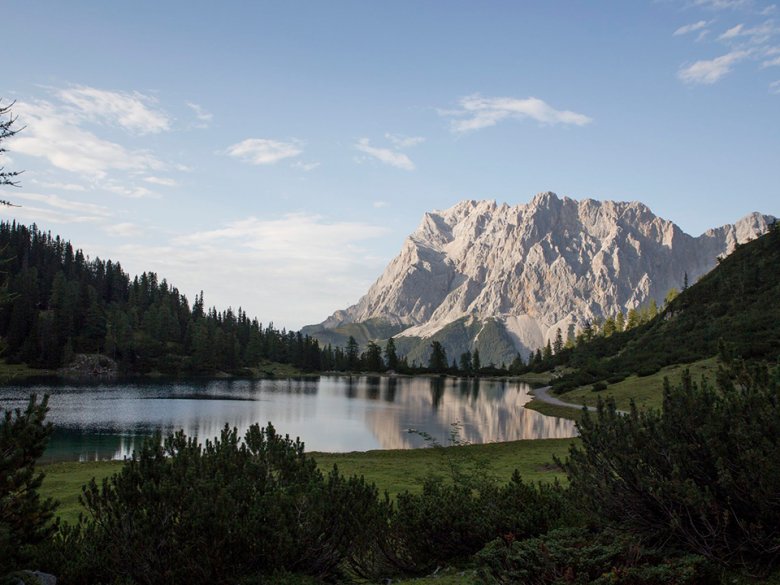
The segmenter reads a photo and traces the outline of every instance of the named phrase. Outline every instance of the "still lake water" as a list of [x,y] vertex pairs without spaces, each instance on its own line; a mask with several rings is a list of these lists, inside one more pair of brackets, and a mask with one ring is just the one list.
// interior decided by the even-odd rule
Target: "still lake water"
[[51,383],[0,387],[0,409],[24,408],[31,393],[51,393],[48,418],[56,427],[44,460],[82,460],[123,459],[140,446],[143,438],[161,430],[163,434],[180,429],[203,440],[217,436],[226,422],[243,434],[251,424],[272,422],[278,432],[304,440],[307,451],[339,452],[421,447],[426,443],[409,428],[424,432],[447,445],[452,423],[461,423],[460,439],[474,443],[576,436],[573,421],[544,416],[523,406],[532,399],[527,384],[495,380],[351,376],[324,376],[316,378],[268,380],[218,380],[214,381],[105,383],[82,385]]

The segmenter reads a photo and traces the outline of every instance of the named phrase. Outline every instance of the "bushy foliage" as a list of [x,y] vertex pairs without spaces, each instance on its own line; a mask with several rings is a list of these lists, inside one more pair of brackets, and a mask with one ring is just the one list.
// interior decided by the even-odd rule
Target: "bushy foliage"
[[527,585],[580,584],[609,585],[706,585],[720,582],[717,574],[702,556],[670,554],[669,550],[645,547],[636,537],[613,531],[594,532],[584,528],[568,528],[553,531],[540,537],[526,540],[496,539],[477,554],[476,559],[479,566],[480,583],[489,584],[509,584],[522,583]]
[[666,384],[662,411],[639,411],[634,407],[628,415],[620,415],[611,401],[599,403],[597,417],[593,418],[586,413],[580,423],[581,445],[572,447],[569,460],[564,464],[573,489],[583,506],[600,512],[605,520],[622,529],[657,542],[671,543],[722,564],[770,566],[780,560],[780,464],[780,385],[777,371],[771,375],[766,367],[739,367],[731,374],[721,371],[715,387],[703,380],[699,385],[686,373],[680,386],[673,389]]
[[511,480],[502,485],[487,476],[482,477],[457,475],[449,481],[441,477],[429,477],[424,482],[422,492],[417,494],[406,492],[399,495],[384,546],[385,553],[395,566],[412,573],[423,573],[438,566],[467,559],[496,537],[514,538],[526,538],[544,533],[552,527],[561,525],[572,512],[567,502],[563,488],[558,484],[527,484],[516,471]]
[[35,462],[43,454],[52,426],[44,422],[48,406],[48,395],[38,402],[36,396],[32,395],[26,409],[7,410],[0,422],[0,579],[11,572],[26,568],[24,564],[30,559],[33,547],[47,539],[56,529],[56,524],[51,522],[55,504],[50,500],[41,500],[38,491],[44,476],[35,469]]
[[270,424],[264,428],[252,425],[241,442],[235,429],[225,428],[218,439],[201,444],[179,432],[163,440],[159,437],[147,441],[139,453],[126,463],[122,470],[98,486],[94,481],[83,491],[83,502],[89,514],[76,528],[67,529],[49,550],[50,569],[70,583],[112,582],[143,583],[233,583],[244,578],[260,582],[283,570],[318,577],[334,576],[342,562],[385,525],[390,504],[379,501],[376,488],[358,477],[345,478],[335,468],[325,476],[319,471],[314,460],[304,454],[303,444],[278,435]]

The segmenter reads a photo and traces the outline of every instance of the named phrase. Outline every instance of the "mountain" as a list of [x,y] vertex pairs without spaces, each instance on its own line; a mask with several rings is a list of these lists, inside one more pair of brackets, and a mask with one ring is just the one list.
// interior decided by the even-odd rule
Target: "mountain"
[[425,361],[431,340],[441,341],[451,359],[468,350],[479,349],[483,363],[509,362],[518,350],[524,355],[544,345],[560,328],[564,336],[585,324],[652,301],[661,302],[670,288],[682,288],[686,276],[692,283],[715,266],[717,258],[728,254],[737,246],[764,233],[774,217],[753,213],[732,224],[713,229],[693,238],[670,221],[656,216],[643,203],[570,199],[548,192],[536,195],[529,203],[511,206],[490,201],[463,201],[444,211],[426,212],[419,227],[406,239],[400,252],[357,304],[334,313],[320,325],[308,326],[302,331],[325,342],[343,345],[350,334],[362,343],[394,336],[398,349],[411,360]]

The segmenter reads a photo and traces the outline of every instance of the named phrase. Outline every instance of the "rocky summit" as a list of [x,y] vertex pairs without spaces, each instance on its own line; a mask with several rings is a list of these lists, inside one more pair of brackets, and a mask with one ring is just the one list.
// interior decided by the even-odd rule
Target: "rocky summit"
[[591,322],[656,301],[660,305],[669,289],[682,287],[686,277],[691,283],[714,267],[719,256],[728,255],[735,247],[764,233],[775,218],[753,212],[735,223],[709,230],[695,238],[670,221],[657,216],[643,203],[570,199],[548,192],[536,195],[529,203],[511,206],[490,201],[463,201],[444,211],[427,212],[418,228],[406,239],[401,250],[357,304],[336,312],[321,324],[306,327],[303,331],[327,343],[343,345],[351,334],[361,343],[395,337],[397,347],[412,360],[424,361],[432,339],[443,343],[451,360],[466,350],[479,349],[485,363],[509,362],[518,351],[525,357],[554,337],[559,328],[565,336]]

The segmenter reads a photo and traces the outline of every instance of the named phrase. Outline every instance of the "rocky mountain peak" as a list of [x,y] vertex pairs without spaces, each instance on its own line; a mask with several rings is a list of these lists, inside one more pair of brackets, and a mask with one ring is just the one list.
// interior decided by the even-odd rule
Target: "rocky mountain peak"
[[510,356],[517,350],[527,354],[555,336],[559,327],[565,335],[570,328],[643,305],[652,299],[661,302],[669,289],[682,286],[686,273],[691,282],[714,267],[717,257],[731,252],[735,245],[761,235],[773,218],[755,212],[734,223],[709,230],[698,237],[689,236],[671,221],[658,217],[642,202],[578,200],[543,191],[527,202],[511,206],[490,201],[464,200],[447,209],[426,213],[417,229],[405,240],[401,251],[358,303],[333,315],[321,325],[309,328],[312,334],[354,323],[383,323],[391,325],[396,337],[426,339],[456,327],[469,331],[459,343],[467,349],[479,344],[479,333],[488,321],[498,325],[511,346],[498,352]]

